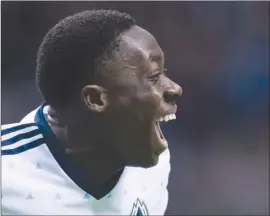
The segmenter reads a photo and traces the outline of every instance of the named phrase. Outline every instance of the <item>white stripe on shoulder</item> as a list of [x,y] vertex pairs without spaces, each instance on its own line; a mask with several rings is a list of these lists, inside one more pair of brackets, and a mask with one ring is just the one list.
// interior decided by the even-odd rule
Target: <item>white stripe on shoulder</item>
[[38,135],[25,139],[20,140],[12,144],[6,146],[2,146],[2,150],[7,150],[12,149],[25,145],[32,143],[32,142],[37,140],[43,138],[42,134],[38,134]]
[[1,130],[7,129],[17,126],[21,125],[23,123],[11,123],[13,124],[9,124],[1,125]]
[[[1,136],[1,140],[4,141],[20,134],[24,134],[32,131],[38,129],[38,127],[36,126],[29,126],[29,127],[18,130]],[[13,127],[16,126],[15,124]],[[21,124],[20,122],[19,124]]]

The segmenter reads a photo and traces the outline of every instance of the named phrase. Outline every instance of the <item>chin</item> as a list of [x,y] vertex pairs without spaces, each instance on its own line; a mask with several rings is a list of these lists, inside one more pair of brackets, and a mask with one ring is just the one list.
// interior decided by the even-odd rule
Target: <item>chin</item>
[[148,168],[153,167],[157,165],[159,161],[159,154],[152,152],[153,153],[144,154],[140,153],[136,155],[137,156],[132,158],[134,159],[128,158],[130,159],[126,158],[127,159],[125,163],[123,163],[127,166],[134,167]]
[[140,167],[144,168],[150,168],[156,166],[158,164],[158,160],[154,161],[153,162],[153,163],[144,164],[144,165]]
[[154,154],[152,156],[147,158],[143,161],[141,160],[139,164],[136,166],[139,167],[146,168],[150,168],[155,166],[157,165],[159,160],[159,156]]

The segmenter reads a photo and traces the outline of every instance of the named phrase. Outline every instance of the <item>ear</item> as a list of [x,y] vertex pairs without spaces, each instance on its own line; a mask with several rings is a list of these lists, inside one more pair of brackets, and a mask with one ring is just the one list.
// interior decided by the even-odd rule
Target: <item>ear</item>
[[81,92],[81,96],[84,102],[88,109],[94,112],[104,112],[108,105],[108,100],[107,96],[106,91],[107,90],[102,87],[97,85],[88,85],[84,87]]

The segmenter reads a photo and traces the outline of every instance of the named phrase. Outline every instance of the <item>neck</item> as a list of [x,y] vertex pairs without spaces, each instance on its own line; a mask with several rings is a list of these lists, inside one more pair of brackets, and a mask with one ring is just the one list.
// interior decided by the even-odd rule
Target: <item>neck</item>
[[77,164],[85,173],[89,178],[89,181],[93,184],[97,186],[101,186],[107,182],[107,181],[124,168],[124,167],[117,163],[108,155],[104,154],[104,152],[94,151],[89,151],[85,149],[79,149],[79,150],[67,148],[66,152],[69,158]]
[[101,146],[105,146],[92,139],[89,136],[89,128],[87,132],[84,129],[88,127],[73,127],[64,126],[57,118],[56,113],[49,108],[48,111],[48,115],[46,119],[53,132],[59,140],[63,141],[65,145],[66,152],[68,157],[82,169],[89,178],[89,181],[97,186],[101,186],[104,184],[112,177],[125,167],[115,159],[109,151],[104,151],[104,147],[102,150]]

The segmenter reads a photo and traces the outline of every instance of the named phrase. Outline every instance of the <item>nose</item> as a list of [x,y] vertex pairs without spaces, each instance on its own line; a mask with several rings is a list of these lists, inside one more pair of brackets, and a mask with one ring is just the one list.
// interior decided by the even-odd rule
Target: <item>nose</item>
[[165,89],[164,94],[164,98],[165,102],[170,103],[174,103],[176,99],[182,95],[183,91],[182,87],[175,83],[170,87]]

